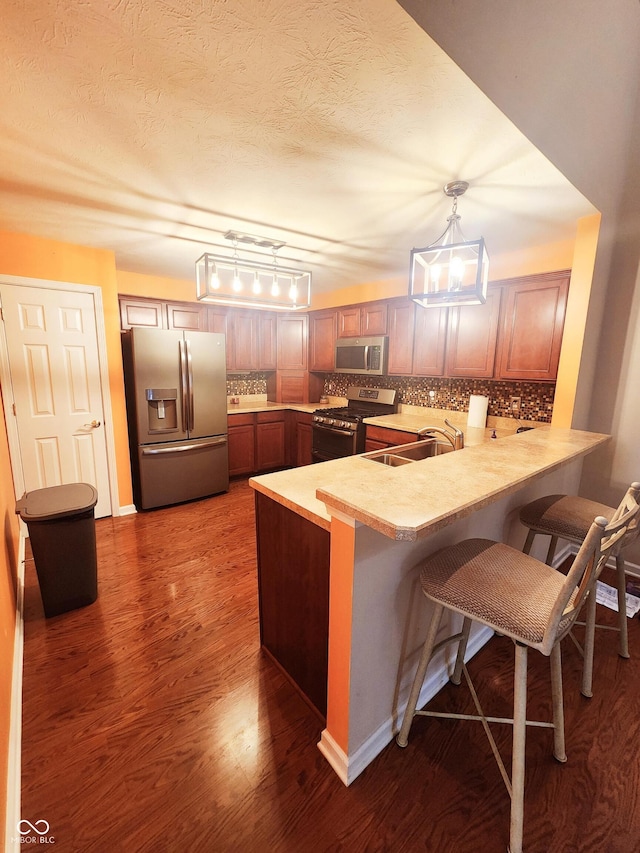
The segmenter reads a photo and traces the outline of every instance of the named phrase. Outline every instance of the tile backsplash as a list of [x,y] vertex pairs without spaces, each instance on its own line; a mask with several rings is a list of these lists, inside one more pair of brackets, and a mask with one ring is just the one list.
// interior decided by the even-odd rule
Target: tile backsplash
[[[360,385],[398,389],[400,402],[408,405],[429,407],[461,412],[468,411],[470,395],[484,395],[489,398],[488,415],[498,417],[511,416],[510,398],[518,395],[521,399],[520,419],[549,423],[553,412],[555,385],[550,383],[518,382],[456,378],[442,378],[394,376],[374,377],[334,373],[325,375],[324,394],[344,398],[350,385]],[[240,375],[228,374],[227,379],[227,396],[266,394],[267,373],[261,372]],[[434,391],[434,397],[429,396],[430,391]]]

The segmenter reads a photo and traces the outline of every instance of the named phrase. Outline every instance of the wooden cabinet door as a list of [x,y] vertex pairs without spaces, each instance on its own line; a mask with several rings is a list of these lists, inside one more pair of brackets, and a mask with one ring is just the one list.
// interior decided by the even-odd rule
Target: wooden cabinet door
[[310,315],[309,336],[310,340],[309,361],[309,369],[313,371],[332,372],[335,367],[335,346],[337,326],[337,315],[335,311],[325,311]]
[[207,306],[196,303],[166,303],[168,329],[192,331],[208,331],[208,323]]
[[258,413],[256,428],[256,471],[262,471],[271,470],[285,466],[286,462],[285,453],[285,423],[284,412],[280,412],[276,421],[270,413]]
[[295,464],[299,467],[312,464],[312,414],[297,413],[296,436],[296,451]]
[[361,313],[360,306],[351,306],[347,307],[339,308],[337,313],[338,319],[338,337],[357,337],[361,335]]
[[308,333],[308,318],[305,314],[277,316],[277,369],[292,370],[307,370]]
[[447,321],[447,309],[433,307],[425,308],[416,304],[415,313],[413,356],[413,374],[423,376],[440,376],[444,374]]
[[389,347],[388,370],[389,374],[411,375],[413,368],[413,356],[412,352],[414,333],[415,305],[412,301],[392,302],[389,307]]
[[505,303],[501,337],[499,347],[499,361],[498,374],[499,378],[510,380],[552,381],[556,379],[562,339],[569,283],[569,272],[558,276],[542,276],[505,287]]
[[234,476],[253,473],[256,469],[255,464],[255,418],[253,414],[228,415],[228,445],[229,475]]
[[275,370],[277,366],[277,319],[275,314],[260,312],[258,319],[259,324],[258,333],[258,369],[263,370]]
[[239,370],[258,370],[258,318],[254,312],[238,312],[233,313],[232,328],[232,369]]
[[361,306],[361,334],[365,336],[386,335],[388,327],[388,304],[384,302],[372,303]]
[[232,369],[233,356],[232,347],[232,340],[229,331],[229,324],[228,320],[229,312],[225,308],[208,306],[207,311],[207,328],[209,332],[220,333],[225,335],[226,347],[226,354],[227,370]]
[[494,372],[500,305],[501,288],[489,290],[485,305],[460,306],[449,308],[449,323],[446,353],[446,375],[453,376],[493,378]]
[[366,430],[366,450],[374,450],[397,446],[413,442],[418,439],[418,434],[372,425],[367,425]]
[[126,330],[134,327],[167,328],[165,304],[160,301],[121,297],[119,301],[121,324],[121,329]]

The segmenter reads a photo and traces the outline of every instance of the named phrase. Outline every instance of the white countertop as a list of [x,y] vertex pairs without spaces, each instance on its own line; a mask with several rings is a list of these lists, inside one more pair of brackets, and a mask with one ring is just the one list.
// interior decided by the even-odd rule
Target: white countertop
[[500,428],[497,439],[491,439],[492,429],[465,431],[465,449],[397,467],[390,467],[360,456],[354,456],[250,478],[250,484],[254,489],[326,529],[330,529],[330,512],[337,512],[362,523],[395,540],[415,540],[438,530],[447,524],[516,491],[524,485],[586,454],[610,439],[608,435],[547,427],[516,434],[514,425],[509,432]]

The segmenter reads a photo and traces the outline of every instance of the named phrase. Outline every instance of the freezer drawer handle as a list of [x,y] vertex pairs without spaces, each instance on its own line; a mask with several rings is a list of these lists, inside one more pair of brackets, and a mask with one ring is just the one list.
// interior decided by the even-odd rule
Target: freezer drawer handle
[[166,448],[146,448],[142,450],[142,456],[164,454],[194,450],[200,448],[205,448],[217,446],[221,446],[226,444],[226,438],[222,438],[211,441]]

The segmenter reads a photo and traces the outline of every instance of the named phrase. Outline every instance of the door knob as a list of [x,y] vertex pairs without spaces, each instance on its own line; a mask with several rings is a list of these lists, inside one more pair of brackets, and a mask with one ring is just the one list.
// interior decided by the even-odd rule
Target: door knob
[[85,422],[84,427],[89,428],[97,428],[101,426],[101,422],[96,420],[94,420],[90,423],[86,423]]

